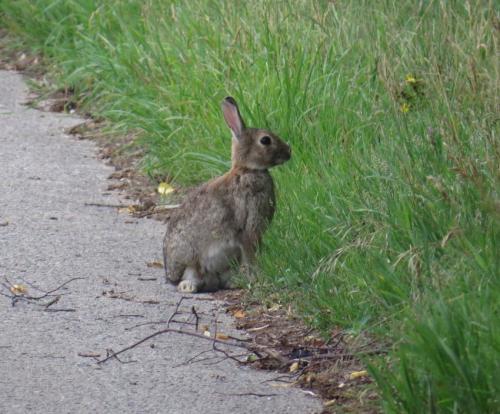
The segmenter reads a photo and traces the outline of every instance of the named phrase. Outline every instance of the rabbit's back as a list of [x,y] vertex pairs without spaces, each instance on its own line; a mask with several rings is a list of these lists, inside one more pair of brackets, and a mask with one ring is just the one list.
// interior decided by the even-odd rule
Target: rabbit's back
[[268,171],[256,171],[251,173],[244,171],[233,171],[192,190],[183,201],[182,206],[171,215],[168,226],[167,236],[165,240],[165,257],[169,278],[174,281],[182,276],[183,269],[187,266],[195,266],[201,269],[209,267],[209,263],[203,263],[204,259],[212,256],[211,251],[226,248],[233,249],[239,246],[242,250],[247,245],[258,245],[265,230],[272,219],[275,209],[275,198],[273,181]]

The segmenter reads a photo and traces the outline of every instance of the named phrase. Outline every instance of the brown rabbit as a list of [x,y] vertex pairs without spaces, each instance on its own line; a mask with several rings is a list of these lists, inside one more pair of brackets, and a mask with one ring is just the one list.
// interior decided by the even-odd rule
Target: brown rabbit
[[275,209],[274,183],[268,169],[285,162],[291,158],[290,146],[273,133],[263,129],[247,128],[240,114],[236,101],[231,97],[226,97],[222,103],[222,109],[225,120],[232,132],[232,167],[227,173],[195,188],[188,193],[179,208],[174,210],[170,216],[163,246],[165,268],[167,280],[178,284],[178,291],[188,293],[200,291],[213,291],[229,286],[231,274],[235,264],[241,264],[249,268],[252,264],[263,234],[273,217]]

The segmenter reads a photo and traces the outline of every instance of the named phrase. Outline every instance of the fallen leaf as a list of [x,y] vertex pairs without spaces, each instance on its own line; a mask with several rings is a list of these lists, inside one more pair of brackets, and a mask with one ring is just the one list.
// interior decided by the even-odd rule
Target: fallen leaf
[[311,384],[312,381],[316,379],[316,375],[314,373],[310,372],[309,374],[308,372],[305,378],[305,381],[307,384]]
[[295,362],[290,365],[289,372],[296,372],[299,368],[299,362]]
[[352,380],[359,378],[365,377],[368,376],[368,372],[365,370],[361,370],[363,371],[355,371],[353,372],[349,375],[349,379]]
[[281,309],[281,305],[279,304],[275,304],[268,308],[269,311],[277,311]]
[[138,211],[138,209],[136,205],[129,205],[126,207],[122,207],[118,208],[118,213],[123,214],[127,214],[132,215]]
[[162,262],[158,261],[154,261],[150,262],[147,262],[147,267],[159,268],[163,268],[164,266]]
[[242,310],[237,310],[233,315],[235,318],[240,319],[246,317],[246,313]]
[[173,187],[169,184],[165,182],[162,182],[158,185],[157,192],[162,195],[166,195],[171,193],[175,191]]
[[251,354],[247,356],[247,362],[254,362],[258,360],[258,358],[255,354]]
[[223,333],[217,333],[216,335],[216,339],[221,340],[228,340],[229,338],[229,336]]
[[26,286],[17,284],[15,284],[10,287],[10,291],[15,295],[24,295],[27,291],[27,290]]
[[323,403],[324,407],[329,407],[333,406],[336,402],[336,399],[334,399],[326,401]]

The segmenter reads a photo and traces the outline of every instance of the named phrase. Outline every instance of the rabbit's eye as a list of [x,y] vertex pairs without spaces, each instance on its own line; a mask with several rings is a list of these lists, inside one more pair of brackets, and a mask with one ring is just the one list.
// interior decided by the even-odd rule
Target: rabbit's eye
[[271,138],[269,136],[265,136],[261,138],[260,141],[261,144],[266,146],[271,144]]

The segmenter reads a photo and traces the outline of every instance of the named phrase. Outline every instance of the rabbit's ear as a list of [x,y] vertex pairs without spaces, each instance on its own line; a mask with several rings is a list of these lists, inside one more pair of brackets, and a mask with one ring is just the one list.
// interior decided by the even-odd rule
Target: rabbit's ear
[[243,120],[241,117],[236,101],[231,97],[226,97],[222,103],[222,109],[225,120],[228,126],[232,131],[235,138],[239,139],[243,130],[245,129],[245,125]]

